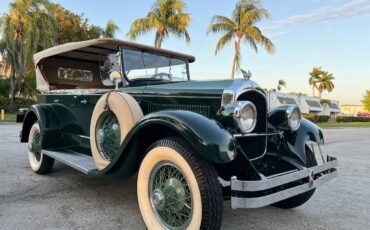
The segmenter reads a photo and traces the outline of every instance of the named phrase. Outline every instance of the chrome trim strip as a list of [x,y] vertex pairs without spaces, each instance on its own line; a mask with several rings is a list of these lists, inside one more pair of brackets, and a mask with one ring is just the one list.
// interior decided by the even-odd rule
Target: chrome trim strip
[[[259,85],[255,82],[250,80],[240,79],[235,79],[230,86],[223,91],[221,103],[221,107],[228,103],[235,102],[242,92],[243,93],[249,90],[255,90],[259,92],[261,92],[257,90],[260,89]],[[230,96],[231,96],[230,101],[224,100],[227,95]]]
[[[199,96],[193,96],[177,95],[157,95],[147,94],[143,94],[139,96],[144,97],[153,97],[158,98],[156,97],[172,98],[194,98],[198,99],[201,97]],[[216,96],[201,96],[202,99],[220,99],[220,97]]]
[[240,134],[236,134],[232,135],[236,138],[245,137],[250,137],[265,136],[270,136],[279,135],[279,133],[277,132],[273,132],[271,133],[254,133]]
[[243,208],[258,208],[263,207],[300,194],[306,192],[315,188],[337,177],[337,171],[331,172],[333,173],[326,174],[315,180],[313,182],[312,186],[310,187],[309,183],[307,183],[294,187],[275,193],[265,196],[253,198],[247,198],[231,197],[231,205],[232,209]]
[[311,172],[318,174],[322,172],[333,168],[337,166],[338,162],[335,158],[334,160],[328,162],[328,163],[309,168],[292,173],[264,180],[254,181],[240,181],[235,177],[231,178],[231,190],[238,191],[248,191],[248,192],[265,190],[276,187],[298,180],[308,177]]

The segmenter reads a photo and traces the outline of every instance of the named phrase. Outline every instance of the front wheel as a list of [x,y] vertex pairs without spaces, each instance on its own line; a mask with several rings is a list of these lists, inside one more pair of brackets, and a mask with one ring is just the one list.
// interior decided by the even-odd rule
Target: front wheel
[[139,171],[137,185],[137,192],[139,205],[142,217],[148,229],[219,229],[221,225],[223,210],[223,202],[222,191],[217,179],[217,175],[213,166],[206,162],[193,152],[189,146],[180,139],[174,138],[170,138],[156,141],[150,148],[142,162]]

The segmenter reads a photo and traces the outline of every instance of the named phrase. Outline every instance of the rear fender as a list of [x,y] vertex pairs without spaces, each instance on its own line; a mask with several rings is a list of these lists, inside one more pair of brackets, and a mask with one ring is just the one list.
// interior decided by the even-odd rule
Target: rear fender
[[29,108],[26,114],[23,122],[22,129],[20,135],[20,142],[27,142],[30,130],[32,126],[35,122],[39,123],[42,135],[42,148],[45,149],[58,147],[62,147],[63,131],[73,130],[73,132],[82,132],[81,128],[78,126],[76,121],[73,115],[64,105],[58,104],[35,104]]

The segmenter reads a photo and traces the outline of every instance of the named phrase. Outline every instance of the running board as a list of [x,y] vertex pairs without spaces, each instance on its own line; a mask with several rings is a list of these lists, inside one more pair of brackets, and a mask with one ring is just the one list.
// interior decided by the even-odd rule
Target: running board
[[75,169],[83,173],[88,174],[95,174],[97,170],[93,158],[89,156],[80,153],[64,151],[58,151],[42,150],[42,153]]

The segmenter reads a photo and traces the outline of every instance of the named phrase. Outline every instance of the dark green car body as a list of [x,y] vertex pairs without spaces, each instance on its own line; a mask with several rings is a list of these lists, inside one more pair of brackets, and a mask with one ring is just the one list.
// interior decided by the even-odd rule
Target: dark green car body
[[[193,57],[172,52],[115,40],[100,39],[61,47],[61,51],[53,48],[35,57],[36,71],[39,75],[38,82],[40,93],[37,97],[38,103],[29,108],[25,116],[20,137],[21,142],[27,142],[32,125],[38,121],[42,135],[41,149],[45,151],[65,151],[91,157],[90,140],[90,131],[91,119],[96,104],[103,95],[113,90],[131,95],[139,105],[144,115],[129,131],[108,166],[101,170],[91,170],[89,174],[104,175],[119,179],[123,179],[133,176],[138,170],[141,162],[151,144],[164,138],[173,137],[179,138],[187,142],[196,153],[215,167],[221,184],[227,188],[224,195],[238,198],[250,193],[253,205],[233,205],[237,207],[259,207],[265,204],[254,200],[254,195],[240,186],[235,180],[267,182],[266,178],[273,178],[279,175],[290,175],[290,181],[283,177],[279,183],[274,182],[279,188],[265,186],[269,192],[259,193],[261,197],[277,191],[291,188],[293,181],[297,184],[307,183],[304,173],[308,170],[317,170],[317,177],[313,174],[310,179],[319,178],[322,172],[336,172],[334,159],[329,157],[326,163],[334,162],[333,164],[321,169],[309,169],[307,165],[306,149],[308,141],[323,144],[323,135],[319,127],[302,117],[299,129],[293,130],[285,129],[288,107],[282,107],[268,112],[266,93],[256,83],[248,79],[203,81],[189,80],[189,63],[195,61]],[[101,65],[101,52],[119,52],[120,64],[128,65],[124,57],[128,48],[150,53],[156,53],[183,61],[186,67],[187,79],[181,81],[153,80],[128,81],[114,90],[114,86],[103,85],[102,69],[95,68],[94,64]],[[56,78],[54,70],[58,65],[76,68],[77,61],[85,68],[92,68],[98,75],[88,84]],[[253,103],[257,113],[255,126],[251,132],[243,134],[235,119],[235,107],[240,101]],[[270,204],[282,199],[277,197],[265,203]],[[293,172],[302,174],[295,182]],[[313,189],[310,187],[296,192],[296,194]],[[122,71],[126,79],[130,71]],[[237,191],[246,191],[243,195]],[[233,185],[233,179],[235,190],[233,194]]]
[[[265,167],[266,163],[270,161],[273,154],[282,156],[288,154],[284,152],[277,154],[278,148],[267,149],[265,154],[259,159],[249,162],[250,157],[245,153],[248,146],[244,146],[243,139],[252,139],[256,137],[234,137],[235,131],[233,121],[225,121],[219,116],[224,90],[229,88],[234,81],[228,80],[220,81],[193,81],[141,86],[129,86],[118,90],[132,95],[138,102],[143,112],[144,116],[131,131],[121,146],[120,150],[111,167],[97,173],[111,174],[123,178],[133,175],[138,168],[141,156],[146,150],[147,145],[143,146],[140,140],[147,140],[149,135],[157,135],[156,139],[162,137],[167,132],[186,139],[207,160],[219,165],[231,165],[235,157],[242,158],[239,163],[243,162],[248,165],[244,173],[239,175],[232,172],[227,172],[242,178],[259,179],[259,170],[270,171],[269,174],[273,174],[276,170],[287,171],[294,167],[305,167],[304,152],[300,152],[308,136],[311,140],[319,142],[321,137],[319,128],[305,121],[301,129],[287,136],[296,136],[300,138],[285,138],[283,142],[289,142],[295,146],[299,146],[294,153],[289,152],[290,164],[288,164],[279,157],[275,159],[274,170]],[[42,124],[43,134],[42,149],[50,149],[67,148],[80,153],[90,154],[89,130],[91,117],[96,103],[104,92],[78,95],[59,93],[37,95],[39,103],[31,107],[25,118],[21,141],[27,141],[27,130],[36,119]],[[254,84],[248,88],[263,96],[263,91]],[[274,135],[269,137],[267,146],[275,140]],[[269,131],[272,135],[276,132],[271,125]],[[280,140],[274,144],[281,145]],[[86,101],[86,104],[81,104],[81,101]],[[261,104],[265,108],[267,104]]]

